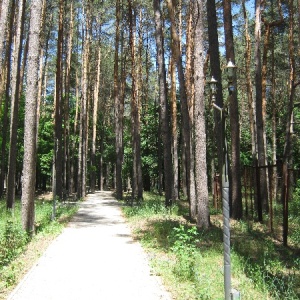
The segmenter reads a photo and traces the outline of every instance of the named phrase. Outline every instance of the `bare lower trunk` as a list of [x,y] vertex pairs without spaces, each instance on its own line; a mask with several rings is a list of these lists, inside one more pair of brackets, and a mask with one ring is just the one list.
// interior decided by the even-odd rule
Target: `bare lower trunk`
[[39,0],[31,0],[31,10],[28,59],[27,82],[25,112],[24,139],[24,156],[23,165],[22,188],[22,196],[21,200],[22,204],[22,223],[24,230],[32,233],[34,230],[34,201],[35,191],[36,169],[36,135],[37,113],[36,109],[37,105],[38,80],[39,56],[40,50],[39,52],[40,43],[39,38],[40,22],[42,7],[42,2]]
[[205,85],[204,66],[204,50],[203,43],[204,45],[203,8],[203,0],[197,0],[197,7],[195,10],[196,23],[195,34],[195,46],[194,55],[195,59],[194,64],[195,72],[194,76],[195,80],[195,165],[196,187],[198,205],[197,206],[197,226],[201,228],[208,228],[210,224],[209,213],[209,205],[208,190],[207,175],[206,152],[206,139],[205,116],[205,102],[204,89]]

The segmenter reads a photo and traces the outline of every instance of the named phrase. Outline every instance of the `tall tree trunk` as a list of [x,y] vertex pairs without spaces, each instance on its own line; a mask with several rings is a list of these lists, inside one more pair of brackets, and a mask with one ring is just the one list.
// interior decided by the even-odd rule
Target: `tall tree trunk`
[[22,196],[21,200],[22,206],[22,223],[24,230],[33,234],[34,228],[34,201],[35,191],[36,169],[36,157],[37,153],[36,148],[37,142],[36,144],[37,104],[38,80],[39,58],[39,52],[40,42],[39,38],[40,30],[40,22],[43,2],[39,0],[31,0],[31,10],[29,40],[28,58],[27,81],[25,109],[24,140],[24,157],[23,164],[22,187]]
[[[186,51],[186,56],[185,79],[185,84],[187,99],[189,117],[190,135],[190,142],[191,140],[190,149],[190,206],[190,215],[192,219],[197,219],[197,213],[198,199],[196,195],[195,157],[195,142],[194,129],[195,131],[194,123],[195,93],[194,89],[193,72],[193,64],[194,36],[194,29],[192,25],[193,13],[195,6],[191,0],[189,6],[187,18]],[[181,36],[179,36],[180,42],[181,46]]]
[[[11,0],[2,0],[1,6],[0,21],[0,29],[1,27],[0,34],[0,69],[1,67],[0,74],[0,95],[2,95],[4,86],[5,78],[5,69],[3,65],[3,52],[5,48],[5,41],[6,37],[5,37],[7,30],[6,31],[7,26],[7,22],[9,15],[9,10],[11,2]],[[2,106],[2,100],[0,96],[0,106]]]
[[[229,97],[230,120],[231,144],[231,187],[230,189],[232,206],[231,207],[231,214],[234,219],[241,219],[243,214],[242,200],[241,185],[241,172],[240,149],[240,132],[239,115],[239,111],[237,95],[237,81],[235,77],[233,83],[236,88]],[[232,18],[231,11],[231,0],[223,0],[224,12],[224,22],[225,40],[226,56],[227,60],[235,61],[233,34]]]
[[53,200],[57,197],[62,200],[63,184],[63,152],[62,129],[62,121],[63,117],[62,108],[62,57],[63,35],[63,16],[64,12],[63,5],[64,4],[63,0],[59,0],[59,22],[58,27],[57,50],[56,73],[56,82],[55,86],[56,90],[55,95],[55,114],[54,137],[54,168],[55,176],[54,174],[55,181],[53,185]]
[[[218,33],[218,25],[216,11],[216,7],[215,0],[206,1],[207,12],[208,28],[209,54],[210,58],[210,62],[211,74],[217,81],[217,86],[216,103],[219,107],[223,107],[223,99],[222,76],[220,64],[219,44]],[[218,173],[221,174],[222,172],[223,146],[221,134],[223,124],[221,123],[220,112],[214,109],[214,131],[217,148],[218,168]],[[214,174],[212,174],[213,179]]]
[[196,205],[196,201],[194,175],[194,170],[191,166],[191,151],[193,151],[190,135],[190,119],[187,95],[186,90],[186,86],[182,58],[180,50],[180,41],[176,31],[173,9],[172,3],[168,0],[167,2],[169,15],[173,26],[171,26],[172,44],[172,52],[175,54],[178,73],[179,85],[180,93],[181,109],[183,129],[182,132],[184,149],[186,161],[187,192],[190,205],[190,217],[195,218],[194,212],[194,208]]
[[262,208],[267,206],[268,201],[267,180],[265,164],[266,160],[265,146],[264,135],[265,128],[264,123],[263,108],[262,97],[262,74],[261,51],[261,20],[262,0],[256,0],[255,3],[255,75],[256,97],[256,119],[257,149],[257,159],[256,167],[258,168],[257,172],[258,178],[256,178],[256,183],[258,187],[258,197],[256,205],[257,204],[258,218],[261,223],[263,221],[262,212]]
[[[245,28],[245,45],[246,43],[245,52],[245,59],[246,81],[246,85],[248,105],[249,119],[250,123],[251,141],[252,167],[256,167],[257,158],[257,145],[256,138],[257,140],[256,127],[256,116],[255,109],[256,109],[253,97],[253,89],[251,75],[251,38],[249,33],[249,29],[247,13],[245,4],[245,0],[243,0],[242,5],[244,18]],[[255,202],[258,203],[258,188],[257,184],[254,184],[254,192]],[[256,176],[258,172],[254,172],[254,182],[257,182]]]
[[9,20],[9,26],[8,31],[6,53],[5,58],[6,72],[5,95],[2,124],[2,135],[1,154],[0,177],[0,198],[3,194],[4,188],[4,183],[6,175],[6,169],[7,159],[6,157],[7,153],[6,149],[7,145],[7,139],[9,123],[9,115],[10,93],[11,67],[12,49],[13,27],[15,12],[15,5],[17,1],[13,0],[12,3],[10,15]]
[[92,144],[91,163],[91,182],[90,184],[91,188],[91,192],[94,193],[95,192],[96,180],[96,147],[97,127],[98,113],[99,93],[100,84],[101,66],[101,45],[99,45],[98,54],[97,73],[95,85],[94,95],[93,116],[92,140]]
[[68,40],[66,60],[65,85],[65,95],[64,116],[65,114],[64,121],[65,122],[64,129],[64,157],[65,157],[64,161],[65,165],[64,170],[65,170],[64,175],[64,185],[68,192],[68,193],[72,192],[71,187],[71,165],[72,161],[71,158],[71,154],[70,129],[69,110],[70,104],[70,100],[71,70],[71,63],[73,47],[74,23],[74,14],[73,1],[71,1],[70,6],[70,18],[68,36]]
[[197,199],[198,203],[197,208],[197,226],[201,228],[208,228],[210,224],[209,215],[209,206],[208,189],[207,174],[206,151],[206,139],[205,116],[205,99],[204,92],[205,86],[204,63],[204,28],[203,24],[204,16],[204,0],[197,0],[197,5],[194,9],[195,19],[196,24],[195,29],[195,36],[194,40],[195,44],[194,57],[195,57],[194,64],[195,92],[195,165],[196,187]]
[[179,199],[179,169],[178,146],[178,136],[177,113],[177,104],[176,81],[176,60],[174,55],[172,52],[171,63],[171,87],[170,91],[171,109],[172,143],[173,170],[173,200],[175,201]]
[[[286,129],[285,136],[285,141],[283,157],[282,184],[281,198],[283,206],[283,245],[287,247],[288,227],[288,207],[291,185],[289,173],[292,168],[292,146],[293,142],[292,137],[293,132],[292,131],[293,113],[295,92],[296,86],[295,80],[296,76],[295,70],[296,64],[295,60],[294,39],[294,15],[293,0],[288,0],[289,10],[289,62],[290,66],[289,85],[289,95],[287,111]],[[299,85],[300,81],[296,84]]]
[[11,210],[14,206],[15,198],[15,189],[16,169],[17,147],[17,138],[18,120],[19,104],[21,85],[21,74],[20,74],[22,55],[22,45],[24,26],[25,18],[26,0],[19,1],[17,24],[17,29],[15,46],[14,53],[12,72],[12,84],[11,107],[10,132],[10,147],[9,152],[8,173],[7,196],[7,208]]
[[119,52],[120,30],[120,0],[116,0],[116,27],[115,46],[114,69],[114,90],[115,112],[115,133],[116,139],[115,137],[116,151],[116,195],[117,199],[123,199],[122,169],[123,159],[123,122],[124,106],[123,99],[120,95],[119,90],[120,92],[119,81]]
[[165,62],[164,53],[164,43],[162,19],[159,0],[154,0],[153,5],[155,17],[155,31],[157,55],[158,73],[160,115],[160,128],[163,144],[164,171],[165,200],[165,205],[168,206],[172,205],[173,196],[172,189],[173,184],[172,181],[172,167],[171,144],[171,135],[169,117],[169,107],[167,99],[166,76]]
[[78,168],[79,170],[78,179],[82,182],[78,183],[78,196],[85,197],[86,193],[86,189],[87,155],[88,133],[88,97],[89,99],[88,82],[89,59],[90,47],[90,25],[91,27],[90,18],[90,3],[91,2],[87,1],[85,15],[85,25],[84,44],[82,58],[82,72],[81,85],[82,91],[80,115],[80,134],[81,138],[80,145],[80,153]]
[[143,192],[142,171],[141,156],[140,117],[138,98],[137,72],[136,64],[135,37],[136,17],[132,5],[132,1],[128,0],[129,24],[129,29],[130,35],[129,39],[131,56],[131,64],[132,68],[131,72],[132,86],[131,113],[132,123],[132,135],[133,157],[133,184],[132,189],[133,195],[133,199],[137,198],[140,202],[143,198]]

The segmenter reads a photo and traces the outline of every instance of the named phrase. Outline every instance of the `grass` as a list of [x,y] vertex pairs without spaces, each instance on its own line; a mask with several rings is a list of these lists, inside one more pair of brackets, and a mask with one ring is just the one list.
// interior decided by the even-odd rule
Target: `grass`
[[35,227],[36,231],[33,237],[29,237],[22,229],[21,222],[21,207],[20,200],[17,200],[13,211],[6,211],[6,204],[4,200],[0,200],[0,299],[4,299],[8,293],[15,285],[47,247],[52,240],[60,233],[72,216],[78,209],[77,205],[65,203],[58,203],[56,213],[56,219],[52,221],[52,200],[36,199],[35,206]]
[[[148,252],[154,272],[161,277],[175,299],[224,299],[223,280],[223,266],[222,217],[219,213],[211,216],[212,226],[207,230],[198,231],[194,224],[189,223],[182,215],[186,205],[174,206],[168,210],[164,206],[164,199],[152,194],[146,194],[145,200],[140,206],[124,207],[124,214],[130,222],[136,239],[142,243]],[[232,287],[241,292],[242,299],[300,299],[300,259],[296,249],[282,247],[277,241],[272,239],[264,225],[242,221],[232,221],[231,228],[231,265]]]

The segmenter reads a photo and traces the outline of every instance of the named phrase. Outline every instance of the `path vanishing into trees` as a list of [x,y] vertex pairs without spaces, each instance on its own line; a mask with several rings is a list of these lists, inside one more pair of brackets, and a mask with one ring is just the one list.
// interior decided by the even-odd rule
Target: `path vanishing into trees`
[[115,200],[110,192],[99,192],[88,195],[86,200],[80,204],[80,209],[63,232],[49,247],[8,298],[10,300],[46,300],[51,299],[55,300],[110,299],[150,300],[163,299],[172,299],[166,291],[160,282],[159,278],[151,274],[151,270],[148,264],[147,257],[140,244],[132,239],[130,230],[121,213],[120,204]]

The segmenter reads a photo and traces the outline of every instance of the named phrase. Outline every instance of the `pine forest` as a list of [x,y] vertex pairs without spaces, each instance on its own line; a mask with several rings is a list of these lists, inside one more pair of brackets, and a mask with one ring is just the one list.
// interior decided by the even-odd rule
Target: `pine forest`
[[[169,211],[176,207],[200,231],[209,232],[222,214],[233,222],[245,225],[250,230],[258,226],[266,232],[265,238],[273,240],[278,247],[289,250],[294,260],[293,268],[281,272],[281,280],[289,272],[293,272],[296,281],[292,296],[285,298],[283,291],[277,299],[299,299],[300,293],[300,227],[300,71],[300,1],[286,0],[189,0],[81,0],[0,0],[0,208],[8,214],[20,210],[18,217],[23,231],[31,237],[39,226],[36,216],[37,196],[51,192],[51,210],[48,215],[49,222],[59,214],[60,204],[69,201],[78,201],[94,191],[111,190],[116,198],[130,207],[142,206],[150,192],[161,196],[163,206]],[[0,240],[5,238],[8,223],[0,227]],[[0,260],[5,255],[0,251]]]

